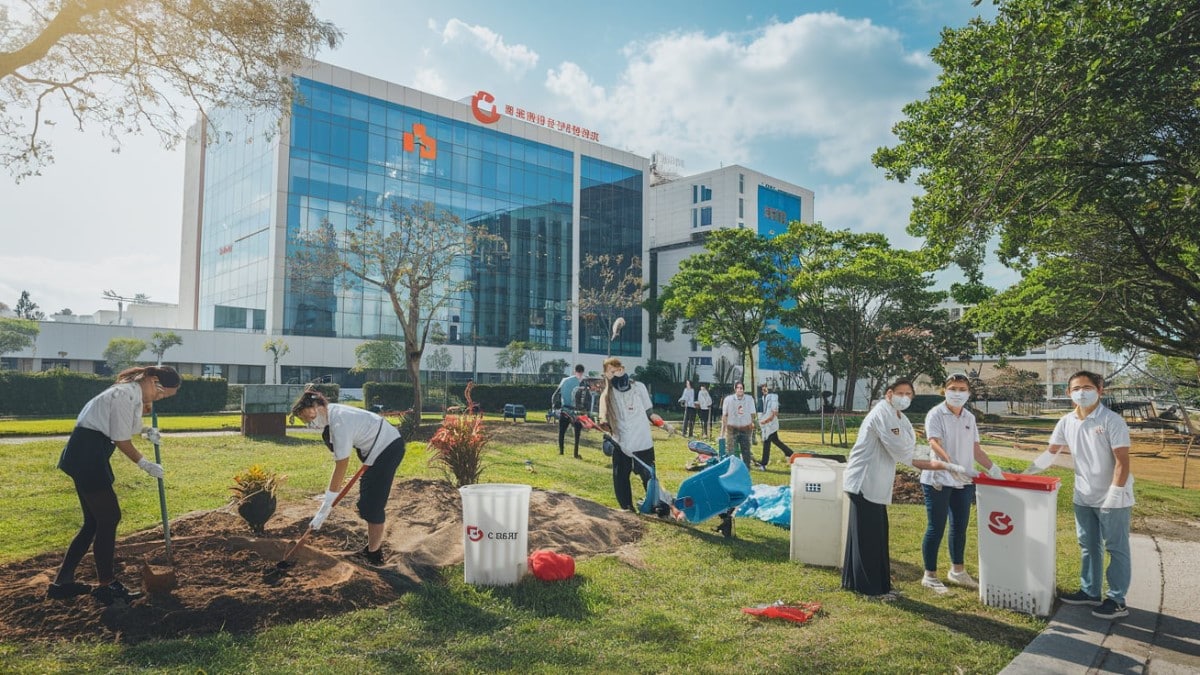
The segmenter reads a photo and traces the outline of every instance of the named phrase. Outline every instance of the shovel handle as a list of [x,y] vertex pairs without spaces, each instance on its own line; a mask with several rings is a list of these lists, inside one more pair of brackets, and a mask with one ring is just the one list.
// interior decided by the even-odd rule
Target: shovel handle
[[[164,480],[161,478],[157,479],[161,516],[163,527],[166,556],[169,564],[173,564],[169,522],[166,505]],[[154,442],[155,462],[161,466],[162,462],[161,458],[160,445]],[[158,427],[157,411],[152,404],[152,427],[156,430]]]
[[[364,464],[358,470],[349,480],[338,493],[331,505],[331,509],[337,505],[366,470],[368,467]],[[288,561],[295,552],[307,539],[313,530],[310,524],[303,534],[291,548],[287,552],[280,563]]]

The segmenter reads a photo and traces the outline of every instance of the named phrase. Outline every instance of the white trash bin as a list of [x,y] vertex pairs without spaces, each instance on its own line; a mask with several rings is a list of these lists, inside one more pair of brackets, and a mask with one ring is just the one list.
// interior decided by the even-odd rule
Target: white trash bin
[[791,489],[792,497],[790,559],[810,565],[842,567],[848,518],[847,498],[843,490],[843,483],[845,464],[830,460],[814,458],[798,458],[791,464]]
[[528,570],[528,521],[531,486],[519,484],[475,484],[459,488],[463,504],[464,550],[464,581],[470,584],[495,586],[516,584]]
[[1047,617],[1051,612],[1055,595],[1056,575],[1057,494],[1061,480],[1055,477],[1006,473],[1004,481],[989,479],[983,474],[976,478],[979,545],[979,597],[986,605]]

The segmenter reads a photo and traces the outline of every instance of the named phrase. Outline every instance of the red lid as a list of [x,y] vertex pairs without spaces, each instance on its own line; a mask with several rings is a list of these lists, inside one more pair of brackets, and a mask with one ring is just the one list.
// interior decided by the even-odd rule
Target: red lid
[[1051,492],[1057,491],[1061,483],[1061,479],[1050,476],[1017,474],[1004,472],[1005,480],[997,480],[990,478],[984,473],[980,473],[974,480],[975,485],[983,485]]

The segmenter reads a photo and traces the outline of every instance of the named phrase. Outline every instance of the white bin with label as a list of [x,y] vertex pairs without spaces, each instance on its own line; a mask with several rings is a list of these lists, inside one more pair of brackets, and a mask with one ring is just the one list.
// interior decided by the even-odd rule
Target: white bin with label
[[459,488],[463,506],[464,579],[468,584],[498,586],[516,584],[528,570],[528,521],[531,486],[519,484],[475,484]]
[[814,458],[799,458],[791,463],[791,488],[792,498],[790,559],[812,565],[841,567],[844,554],[848,515],[847,498],[843,490],[843,483],[845,464],[830,460]]
[[979,545],[979,593],[981,601],[990,606],[1005,608],[1040,616],[1048,616],[1051,612],[1055,595],[1056,571],[1057,494],[1061,481],[1055,477],[1005,473],[1006,480],[992,480],[982,474],[976,478]]

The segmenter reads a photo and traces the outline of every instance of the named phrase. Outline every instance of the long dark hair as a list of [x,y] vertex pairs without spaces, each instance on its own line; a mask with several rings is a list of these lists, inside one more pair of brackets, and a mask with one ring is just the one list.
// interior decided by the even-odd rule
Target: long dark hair
[[154,377],[163,388],[172,389],[181,386],[181,378],[177,371],[169,366],[147,366],[129,368],[117,374],[116,383],[138,382],[148,377]]

